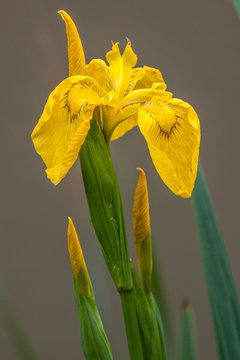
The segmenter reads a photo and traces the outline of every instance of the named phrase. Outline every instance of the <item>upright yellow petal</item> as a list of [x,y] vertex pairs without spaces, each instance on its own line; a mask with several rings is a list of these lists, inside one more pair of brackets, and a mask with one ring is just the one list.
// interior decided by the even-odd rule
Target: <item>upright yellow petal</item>
[[142,280],[145,291],[150,291],[151,287],[152,261],[152,255],[151,234],[150,223],[149,206],[147,185],[146,178],[145,174],[143,170],[139,168],[140,173],[137,185],[134,199],[133,212],[133,233],[134,233],[137,258],[139,271],[141,275]]
[[[137,57],[135,53],[133,51],[131,47],[131,43],[132,42],[128,41],[122,56],[122,78],[121,85],[118,91],[119,93],[119,97],[121,98],[125,95],[127,90],[128,90],[129,84],[132,79],[133,71],[132,73],[132,68],[136,65],[137,61]],[[139,76],[140,74],[135,73],[135,76]]]
[[88,298],[93,298],[89,276],[82,251],[76,231],[76,230],[70,217],[69,216],[68,231],[68,247],[70,259],[73,275],[76,281],[80,295],[84,296]]
[[132,69],[136,64],[137,60],[137,57],[133,51],[131,47],[130,41],[128,41],[126,47],[122,56],[121,56],[119,48],[117,43],[112,45],[112,50],[106,54],[106,58],[109,63],[109,69],[107,75],[106,81],[109,83],[108,90],[114,90],[117,94],[120,100],[124,96],[128,88],[131,77]]
[[69,76],[78,75],[85,75],[85,57],[81,41],[76,27],[73,21],[69,15],[65,12],[65,11],[61,10],[57,12],[60,14],[64,21],[66,26],[66,30],[68,43],[68,50],[69,72]]
[[107,66],[103,60],[99,59],[94,59],[87,65],[86,66],[86,75],[92,77],[103,87],[105,86],[105,81],[107,69]]
[[89,129],[93,111],[95,106],[100,104],[103,92],[94,79],[82,76],[74,76],[64,80],[50,95],[47,102],[42,115],[32,134],[32,139],[36,150],[46,164],[47,168],[46,172],[49,179],[56,185],[58,184],[67,173],[77,158],[81,147],[87,135]]
[[122,63],[121,54],[119,48],[118,43],[116,43],[112,45],[112,50],[108,52],[107,51],[106,58],[109,64],[109,70],[107,75],[108,89],[106,90],[113,90],[116,92],[120,83],[121,77],[122,67]]
[[200,138],[200,126],[198,117],[194,110],[190,105],[183,101],[178,99],[171,99],[168,103],[158,104],[144,107],[139,111],[138,124],[141,131],[147,142],[151,157],[158,173],[164,182],[174,193],[183,197],[190,197],[193,189],[197,173]]

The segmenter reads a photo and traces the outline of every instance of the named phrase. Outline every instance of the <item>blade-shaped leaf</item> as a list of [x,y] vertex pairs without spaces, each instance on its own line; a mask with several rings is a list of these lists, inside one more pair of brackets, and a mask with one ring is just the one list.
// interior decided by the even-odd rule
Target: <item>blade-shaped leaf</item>
[[240,0],[231,0],[234,7],[239,17],[240,17]]
[[172,323],[172,317],[171,308],[169,300],[169,296],[168,291],[165,280],[164,273],[160,259],[155,242],[156,239],[152,235],[153,244],[152,242],[153,250],[152,254],[153,258],[153,262],[152,283],[152,292],[156,301],[161,314],[162,319],[163,323],[165,336],[166,340],[167,351],[169,358],[172,358],[175,350],[174,347],[175,340],[174,335],[175,335],[173,330]]
[[132,266],[133,283],[134,285],[133,289],[133,293],[135,300],[135,305],[141,337],[142,349],[143,349],[144,359],[153,360],[157,359],[160,360],[166,360],[166,348],[165,339],[162,321],[160,313],[157,305],[153,297],[151,292],[145,292],[134,267]]
[[84,354],[87,360],[112,360],[112,355],[109,343],[107,337],[105,333],[98,309],[94,298],[88,298],[84,296],[79,293],[78,286],[75,280],[73,278],[75,299],[77,310],[80,328],[81,341]]
[[214,324],[220,359],[223,360],[240,360],[240,310],[238,297],[233,278],[224,242],[211,199],[203,171],[199,166],[198,174],[194,191],[192,197],[197,225],[206,282]]

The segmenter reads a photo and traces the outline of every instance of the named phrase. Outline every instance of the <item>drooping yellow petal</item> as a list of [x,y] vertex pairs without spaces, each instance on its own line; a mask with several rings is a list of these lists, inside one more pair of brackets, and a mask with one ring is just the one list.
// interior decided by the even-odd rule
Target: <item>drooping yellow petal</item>
[[107,82],[109,83],[108,90],[114,90],[120,99],[124,96],[128,88],[131,77],[132,68],[136,65],[137,61],[137,57],[133,51],[131,47],[130,41],[128,41],[126,47],[122,56],[121,56],[119,48],[117,43],[112,45],[112,50],[106,54],[106,58],[110,66],[107,75]]
[[178,99],[172,99],[166,104],[148,106],[139,110],[138,123],[140,129],[147,142],[151,157],[158,173],[164,182],[174,193],[183,197],[190,197],[193,189],[197,173],[200,138],[200,128],[198,116],[190,105],[183,101]]
[[99,59],[94,59],[87,65],[86,66],[86,75],[92,77],[103,87],[105,86],[105,81],[107,69],[107,66],[103,60]]
[[69,72],[69,76],[78,75],[85,75],[85,56],[80,38],[76,27],[73,21],[69,15],[65,12],[65,11],[62,10],[58,11],[58,12],[64,20],[66,27],[67,38],[68,44],[68,50]]
[[[61,167],[57,168],[55,167],[46,169],[47,177],[56,185],[66,176],[69,170],[73,165],[77,159],[81,148],[86,138],[88,132],[90,128],[90,122],[92,115],[84,120],[84,114],[81,113],[82,120],[77,130],[73,135],[64,155],[62,162]],[[93,113],[93,109],[91,113]]]
[[143,170],[139,168],[140,173],[137,185],[134,199],[133,212],[133,233],[134,233],[137,258],[139,271],[141,275],[142,280],[145,291],[150,291],[151,287],[152,261],[152,255],[151,234],[150,223],[149,206],[147,184],[146,178],[145,174]]
[[144,73],[142,77],[138,80],[134,88],[135,90],[138,89],[144,89],[152,88],[153,84],[158,84],[157,88],[164,90],[166,89],[166,85],[161,73],[158,69],[153,68],[145,66],[143,68]]
[[56,185],[58,184],[67,173],[77,158],[81,147],[87,135],[89,128],[89,124],[95,106],[100,104],[103,92],[99,85],[92,78],[81,76],[74,76],[64,80],[50,95],[47,102],[42,115],[32,134],[32,139],[36,150],[46,164],[47,168],[46,172],[49,179]]
[[84,296],[90,299],[93,295],[91,290],[91,286],[87,269],[82,251],[76,231],[73,222],[69,216],[68,231],[68,247],[70,259],[73,275],[77,284],[80,295]]

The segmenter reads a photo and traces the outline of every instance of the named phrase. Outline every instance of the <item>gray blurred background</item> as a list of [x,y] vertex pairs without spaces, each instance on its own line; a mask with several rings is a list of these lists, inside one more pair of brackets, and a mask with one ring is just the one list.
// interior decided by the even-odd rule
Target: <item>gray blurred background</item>
[[[138,54],[139,66],[147,65],[160,69],[171,92],[192,104],[198,113],[201,122],[202,136],[200,157],[206,173],[225,239],[236,282],[239,289],[239,177],[240,173],[239,152],[240,117],[239,113],[240,73],[240,22],[229,0],[153,0],[123,1],[37,0],[14,1],[1,3],[1,71],[1,139],[0,143],[1,169],[1,210],[0,279],[4,284],[9,300],[42,359],[83,359],[79,338],[79,331],[72,289],[72,279],[67,250],[67,216],[71,216],[77,228],[94,288],[97,302],[113,352],[114,359],[128,359],[126,341],[119,299],[107,271],[90,223],[79,164],[75,165],[59,186],[54,187],[46,177],[42,160],[35,152],[30,137],[32,130],[37,122],[50,91],[68,74],[65,26],[56,10],[64,9],[71,15],[79,30],[88,63],[93,58],[104,58],[106,53],[111,47],[111,40],[120,42],[121,50],[126,45],[126,37],[131,38],[133,49]],[[134,257],[131,214],[133,197],[138,176],[136,167],[142,167],[147,175],[149,191],[152,230],[155,236],[157,252],[164,270],[175,327],[181,302],[187,295],[195,309],[201,359],[217,359],[212,326],[204,281],[199,249],[190,200],[178,198],[167,189],[159,177],[152,164],[145,141],[137,128],[111,145],[113,159],[122,192],[131,257]],[[16,354],[4,329],[0,327],[0,359],[17,359]]]

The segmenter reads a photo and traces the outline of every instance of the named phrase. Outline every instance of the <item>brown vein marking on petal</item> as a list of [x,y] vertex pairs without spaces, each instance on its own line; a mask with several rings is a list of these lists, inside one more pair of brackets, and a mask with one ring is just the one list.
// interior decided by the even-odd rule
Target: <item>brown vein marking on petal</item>
[[[100,98],[102,94],[101,90],[90,78],[86,78],[78,82],[74,83],[73,83],[64,96],[64,107],[68,112],[70,116],[70,120],[71,124],[75,119],[76,121],[81,111],[87,104],[91,104],[91,100],[93,99],[88,99],[89,95],[86,91],[91,91],[93,95]],[[75,93],[76,99],[72,99],[69,97],[74,96],[72,92],[74,89]],[[77,97],[77,93],[78,91],[78,95]]]
[[77,113],[72,114],[71,111],[68,98],[69,94],[69,93],[76,84],[72,84],[71,88],[65,93],[64,98],[65,98],[64,101],[64,108],[67,110],[70,117],[70,123],[72,124],[75,119],[76,121],[80,113],[81,109],[81,107]]
[[[170,130],[166,130],[160,125],[159,121],[156,121],[157,128],[158,134],[161,138],[165,138],[165,140],[169,140],[172,135],[173,137],[178,129],[182,128],[180,121],[183,120],[178,116],[176,115],[176,111],[175,113],[175,119],[176,119],[175,123],[171,126]],[[148,114],[153,118],[151,119],[155,119],[153,115],[152,114]]]
[[106,91],[111,91],[113,86],[112,85],[110,78],[110,72],[108,68],[105,75],[105,87]]
[[132,69],[130,78],[128,86],[123,97],[125,96],[133,90],[137,82],[138,81],[143,77],[144,73],[144,72],[143,68],[135,68],[133,69]]

